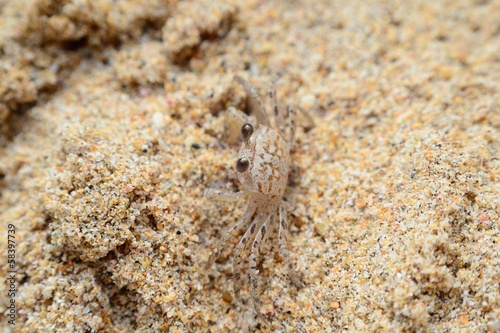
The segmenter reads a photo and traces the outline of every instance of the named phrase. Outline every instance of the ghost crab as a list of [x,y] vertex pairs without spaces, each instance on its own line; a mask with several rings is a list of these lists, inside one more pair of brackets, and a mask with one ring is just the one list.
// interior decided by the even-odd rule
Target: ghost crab
[[288,232],[287,211],[283,196],[287,185],[290,163],[290,151],[293,145],[295,133],[295,114],[293,109],[288,107],[286,113],[282,112],[277,102],[275,84],[275,80],[272,80],[268,92],[268,96],[272,112],[272,121],[267,113],[259,96],[249,83],[237,75],[234,79],[243,86],[247,94],[247,99],[250,112],[254,114],[257,121],[256,127],[250,124],[247,116],[233,108],[228,108],[228,116],[232,118],[231,125],[240,127],[243,140],[235,167],[238,178],[244,189],[240,192],[226,192],[209,188],[205,195],[212,199],[223,201],[235,201],[246,196],[248,201],[244,214],[219,240],[205,266],[206,270],[210,268],[231,236],[239,230],[246,226],[246,231],[237,246],[233,261],[234,293],[238,300],[242,282],[242,255],[249,252],[249,278],[252,298],[255,311],[261,320],[267,324],[266,318],[261,314],[257,289],[257,256],[272,230],[276,226],[278,230],[277,238],[281,254],[283,258],[288,271],[288,275],[296,286],[301,287],[302,283],[292,265],[287,247],[287,236]]

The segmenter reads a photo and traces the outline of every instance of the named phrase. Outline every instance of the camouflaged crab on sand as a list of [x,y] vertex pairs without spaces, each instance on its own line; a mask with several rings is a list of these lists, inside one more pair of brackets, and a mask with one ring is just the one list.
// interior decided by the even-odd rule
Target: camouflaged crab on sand
[[282,200],[287,186],[290,164],[290,154],[294,141],[296,123],[294,110],[290,107],[284,112],[278,104],[275,86],[275,80],[272,80],[268,92],[268,96],[272,112],[272,117],[267,113],[262,101],[254,89],[249,83],[237,75],[235,79],[244,87],[246,91],[251,114],[255,116],[257,123],[255,127],[250,123],[248,116],[232,107],[228,109],[226,117],[231,118],[229,122],[233,126],[228,130],[240,129],[243,140],[235,167],[239,180],[244,188],[243,192],[228,192],[212,189],[206,190],[206,196],[219,201],[236,201],[243,197],[247,198],[248,202],[243,216],[229,229],[225,232],[218,242],[206,265],[206,269],[210,268],[231,236],[240,229],[247,227],[246,231],[237,246],[233,261],[234,295],[239,300],[242,284],[242,255],[249,250],[249,269],[248,273],[255,312],[263,322],[268,322],[260,310],[257,286],[257,255],[264,243],[268,240],[272,230],[277,226],[279,247],[288,269],[288,273],[293,283],[299,288],[303,285],[291,262],[287,247],[287,238],[288,228],[286,203]]

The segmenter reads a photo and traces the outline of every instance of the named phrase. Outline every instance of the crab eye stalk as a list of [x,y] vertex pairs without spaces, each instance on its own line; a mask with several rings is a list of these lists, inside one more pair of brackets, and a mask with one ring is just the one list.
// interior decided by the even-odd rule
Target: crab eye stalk
[[244,139],[247,140],[248,140],[253,133],[254,129],[252,125],[248,123],[247,123],[242,126],[241,131],[242,134]]
[[248,169],[249,165],[249,162],[247,158],[243,157],[241,158],[239,158],[236,163],[236,170],[240,173],[244,172]]

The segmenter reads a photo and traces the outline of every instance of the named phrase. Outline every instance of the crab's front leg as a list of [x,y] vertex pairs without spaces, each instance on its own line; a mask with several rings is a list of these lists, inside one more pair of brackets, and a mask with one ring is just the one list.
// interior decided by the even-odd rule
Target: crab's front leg
[[228,144],[232,146],[237,144],[241,142],[241,129],[244,124],[249,122],[249,118],[246,114],[239,110],[233,107],[229,107],[224,114],[224,141]]
[[233,192],[224,190],[210,188],[206,189],[205,188],[204,197],[210,200],[222,202],[234,202],[239,200],[245,196],[246,195],[242,192]]

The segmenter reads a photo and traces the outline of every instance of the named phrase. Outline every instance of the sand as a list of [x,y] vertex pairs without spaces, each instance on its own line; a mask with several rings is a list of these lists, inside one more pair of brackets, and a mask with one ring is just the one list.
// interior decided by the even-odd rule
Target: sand
[[[156,1],[0,0],[0,244],[6,249],[9,223],[16,229],[16,326],[8,324],[8,283],[0,285],[1,322],[5,332],[500,332],[500,26],[498,1],[271,1]],[[268,327],[259,322],[252,308],[248,283],[244,284],[241,301],[233,299],[231,258],[240,236],[234,237],[209,271],[202,268],[219,237],[241,216],[245,203],[217,203],[202,198],[205,188],[241,190],[234,168],[238,148],[225,142],[224,112],[230,105],[245,110],[245,91],[232,80],[235,75],[244,76],[264,97],[271,79],[278,74],[278,100],[310,115],[316,125],[311,129],[305,116],[301,115],[286,199],[290,206],[289,251],[305,287],[299,290],[287,279],[285,266],[277,245],[264,252],[258,281],[262,311],[272,324]],[[0,258],[2,280],[9,276],[6,250]]]

